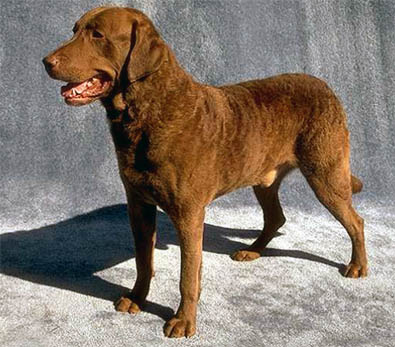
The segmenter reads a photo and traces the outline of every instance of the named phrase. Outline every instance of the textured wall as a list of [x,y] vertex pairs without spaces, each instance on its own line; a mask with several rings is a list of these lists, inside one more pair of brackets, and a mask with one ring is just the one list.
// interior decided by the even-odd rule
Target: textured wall
[[[353,171],[365,182],[365,191],[358,199],[359,203],[378,204],[391,200],[394,194],[395,102],[394,66],[395,52],[395,1],[315,1],[311,0],[219,1],[168,1],[140,0],[117,2],[142,10],[153,19],[165,39],[174,50],[182,65],[200,81],[215,84],[222,84],[287,72],[306,72],[325,79],[340,96],[348,113],[351,136]],[[118,176],[116,163],[103,109],[98,103],[82,108],[72,108],[65,105],[59,94],[60,83],[49,79],[42,66],[41,59],[61,42],[70,37],[73,24],[86,10],[107,2],[81,0],[61,1],[27,0],[0,2],[0,146],[0,221],[7,226],[67,216],[110,204],[124,201],[123,190]],[[312,194],[300,175],[295,173],[287,179],[282,190],[285,204],[314,210],[318,203],[310,202]],[[248,190],[233,194],[217,202],[220,206],[255,203]]]

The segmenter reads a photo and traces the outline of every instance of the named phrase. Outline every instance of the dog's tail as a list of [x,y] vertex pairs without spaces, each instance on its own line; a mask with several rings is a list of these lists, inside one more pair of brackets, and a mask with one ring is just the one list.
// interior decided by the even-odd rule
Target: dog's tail
[[352,193],[355,194],[361,192],[361,191],[363,187],[363,183],[356,177],[352,175],[351,174],[351,179]]

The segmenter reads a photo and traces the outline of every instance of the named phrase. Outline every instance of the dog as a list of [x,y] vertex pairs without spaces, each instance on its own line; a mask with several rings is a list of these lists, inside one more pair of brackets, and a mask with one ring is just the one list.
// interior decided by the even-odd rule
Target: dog
[[344,227],[352,240],[352,258],[344,273],[346,277],[357,278],[367,276],[367,260],[364,242],[363,220],[352,207],[352,194],[362,190],[362,182],[351,174],[349,162],[350,148],[345,112],[339,100],[326,83],[319,79],[305,74],[284,74],[264,79],[217,87],[200,84],[181,68],[172,51],[162,39],[150,19],[138,10],[118,7],[99,7],[88,12],[75,23],[73,38],[45,57],[43,62],[50,77],[68,83],[60,91],[66,103],[74,106],[85,105],[99,99],[105,108],[119,166],[120,176],[126,192],[130,222],[135,241],[137,276],[133,290],[115,303],[117,311],[135,313],[141,310],[146,299],[154,272],[153,259],[156,235],[156,211],[158,205],[168,214],[178,233],[181,252],[180,304],[177,313],[164,325],[164,334],[169,337],[188,337],[195,334],[197,304],[200,293],[203,229],[206,206],[216,198],[241,187],[252,186],[264,214],[264,229],[252,245],[233,254],[232,258],[237,261],[249,261],[258,258],[285,220],[278,196],[278,189],[283,178],[294,168],[299,168],[319,200]]

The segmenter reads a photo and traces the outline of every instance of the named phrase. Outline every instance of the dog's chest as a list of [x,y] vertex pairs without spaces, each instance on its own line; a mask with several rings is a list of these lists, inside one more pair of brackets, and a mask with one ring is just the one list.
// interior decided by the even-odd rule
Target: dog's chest
[[139,196],[141,200],[145,201],[152,204],[158,204],[157,183],[156,174],[152,162],[148,159],[143,147],[144,143],[142,144],[137,144],[135,148],[129,148],[129,150],[116,150],[120,176],[127,191],[133,192],[133,194]]
[[121,122],[116,122],[112,121],[110,124],[110,129],[116,152],[120,175],[124,185],[127,189],[132,191],[145,201],[151,203],[157,203],[157,173],[158,165],[156,161],[152,159],[151,150],[151,143],[148,134],[140,126]]
[[150,151],[150,143],[148,135],[141,129],[128,129],[116,123],[110,125],[111,133],[115,147],[120,168],[123,171],[127,170],[133,173],[133,175],[138,176],[144,173],[146,174],[153,171],[155,168],[155,164],[150,158],[149,149]]

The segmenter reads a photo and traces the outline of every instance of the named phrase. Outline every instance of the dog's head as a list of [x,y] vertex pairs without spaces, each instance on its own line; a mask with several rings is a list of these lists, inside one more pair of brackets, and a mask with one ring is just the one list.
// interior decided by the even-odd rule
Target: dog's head
[[133,82],[149,75],[158,70],[167,57],[167,49],[150,20],[141,12],[133,9],[114,7],[102,7],[91,10],[80,18],[76,23],[73,30],[74,36],[42,60],[48,73],[52,78],[69,83],[61,88],[61,93],[67,104],[76,106],[87,104],[99,99],[108,97]]

